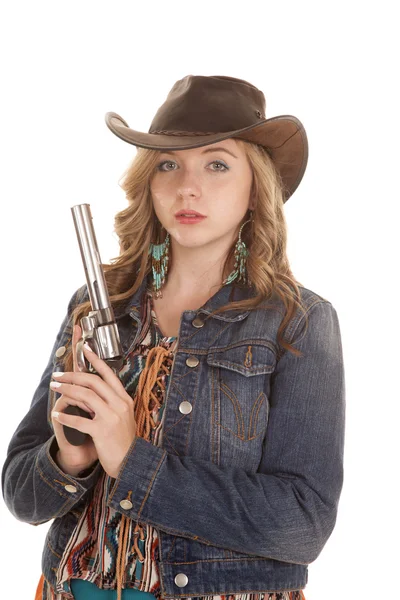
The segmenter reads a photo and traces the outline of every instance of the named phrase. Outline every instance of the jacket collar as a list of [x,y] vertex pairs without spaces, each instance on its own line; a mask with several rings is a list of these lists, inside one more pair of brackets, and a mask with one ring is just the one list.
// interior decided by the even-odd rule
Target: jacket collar
[[[231,301],[243,300],[252,297],[254,294],[251,289],[239,287],[233,284],[229,284],[222,287],[200,308],[196,311],[191,312],[202,313],[209,315],[213,311]],[[137,320],[140,313],[142,294],[145,293],[149,283],[150,273],[144,280],[136,292],[120,306],[114,309],[114,315],[117,320],[129,314],[132,317]],[[213,318],[229,322],[239,321],[247,317],[250,311],[246,310],[229,310],[213,316]]]

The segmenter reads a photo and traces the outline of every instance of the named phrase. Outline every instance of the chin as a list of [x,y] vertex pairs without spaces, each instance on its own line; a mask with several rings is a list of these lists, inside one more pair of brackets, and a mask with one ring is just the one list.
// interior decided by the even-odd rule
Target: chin
[[185,229],[181,228],[174,228],[169,230],[170,235],[173,240],[178,244],[185,247],[196,247],[205,243],[209,240],[209,236],[207,236],[205,232],[195,231],[196,225],[188,225]]
[[232,238],[232,232],[209,231],[202,229],[196,225],[179,226],[179,227],[174,226],[168,230],[172,241],[182,247],[190,249],[191,248],[197,248],[213,244],[217,244],[225,246],[227,244],[230,246]]

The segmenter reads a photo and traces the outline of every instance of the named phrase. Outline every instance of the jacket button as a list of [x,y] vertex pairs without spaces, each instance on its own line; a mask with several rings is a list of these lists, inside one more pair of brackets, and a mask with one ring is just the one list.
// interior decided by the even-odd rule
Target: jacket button
[[192,325],[196,328],[201,328],[203,327],[205,323],[203,319],[199,316],[198,316],[192,321]]
[[127,510],[131,509],[133,505],[132,504],[129,500],[125,499],[120,502],[120,506],[125,510]]
[[77,488],[73,485],[68,484],[66,485],[65,486],[65,490],[71,493],[73,493],[77,492]]
[[194,367],[195,367],[199,364],[199,360],[198,358],[194,356],[190,356],[186,361],[186,365],[193,368]]
[[174,580],[176,585],[179,587],[184,587],[187,585],[188,581],[188,577],[183,573],[179,573],[175,578]]
[[179,411],[183,414],[189,414],[192,410],[192,405],[191,403],[187,401],[184,401],[180,403],[179,407]]
[[66,350],[66,347],[64,346],[62,346],[58,348],[55,353],[56,357],[61,357],[65,354]]

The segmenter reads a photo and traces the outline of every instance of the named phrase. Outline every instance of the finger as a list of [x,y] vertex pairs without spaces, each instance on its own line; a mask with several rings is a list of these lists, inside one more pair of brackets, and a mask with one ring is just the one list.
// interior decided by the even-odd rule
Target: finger
[[62,412],[55,411],[53,410],[51,414],[52,415],[52,419],[59,423],[59,424],[67,426],[82,432],[83,433],[88,433],[90,436],[93,432],[93,422],[92,420],[74,415],[70,415]]
[[[50,387],[63,395],[68,397],[68,399],[73,399],[74,401],[83,403],[88,406],[90,411],[105,419],[109,417],[109,409],[106,402],[100,397],[93,390],[83,386],[76,384],[63,383],[56,381],[58,382],[51,382]],[[70,374],[75,378],[78,374]]]
[[[76,372],[53,372],[52,376],[55,380],[50,383],[51,388],[61,394],[62,393],[70,394],[69,388],[65,387],[62,385],[57,386],[55,383],[72,385],[81,387],[83,389],[91,390],[102,402],[108,405],[118,406],[121,402],[125,402],[132,399],[123,390],[127,398],[123,398],[114,391],[99,375],[91,373],[78,371]],[[87,396],[78,395],[77,398],[84,401],[87,399]]]
[[91,363],[96,371],[100,376],[105,383],[109,385],[112,390],[120,397],[125,398],[127,394],[124,387],[122,383],[118,377],[105,361],[98,357],[96,353],[92,351],[90,347],[86,343],[83,347],[84,354],[89,362]]
[[60,447],[61,448],[64,446],[69,447],[69,442],[65,436],[65,433],[62,425],[59,419],[56,418],[57,413],[63,413],[66,408],[70,405],[78,406],[84,410],[90,415],[90,419],[93,419],[94,415],[89,412],[85,404],[78,401],[75,401],[64,396],[63,396],[58,399],[51,413],[52,426]]
[[76,399],[70,398],[64,394],[60,396],[54,405],[53,410],[57,412],[63,412],[68,405],[72,404],[84,410],[89,413],[92,419],[96,414],[90,406],[84,402]]

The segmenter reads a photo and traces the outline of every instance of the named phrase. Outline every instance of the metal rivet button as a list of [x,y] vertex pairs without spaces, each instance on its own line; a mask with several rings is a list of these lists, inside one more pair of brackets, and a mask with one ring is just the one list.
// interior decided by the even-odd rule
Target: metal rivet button
[[189,414],[192,410],[192,405],[191,403],[187,401],[184,401],[180,403],[179,407],[179,411],[183,414]]
[[187,585],[188,581],[188,577],[183,573],[179,573],[175,578],[174,580],[176,585],[179,587],[184,587]]
[[132,504],[129,500],[125,499],[120,502],[120,506],[124,509],[127,510],[131,509],[133,505]]
[[199,360],[198,358],[194,356],[190,356],[186,361],[186,365],[190,367],[195,367],[199,364]]
[[203,319],[199,316],[198,316],[192,321],[192,325],[197,328],[199,328],[203,327],[205,323]]
[[66,350],[66,347],[64,346],[62,346],[58,348],[55,353],[56,357],[61,357],[65,354]]
[[73,493],[77,492],[77,488],[73,485],[68,485],[70,484],[66,485],[65,486],[65,490],[71,493]]

